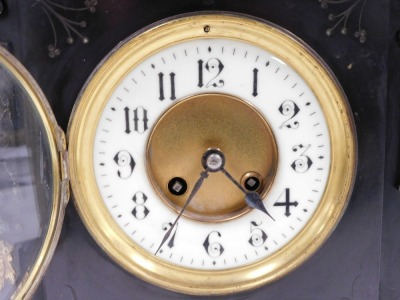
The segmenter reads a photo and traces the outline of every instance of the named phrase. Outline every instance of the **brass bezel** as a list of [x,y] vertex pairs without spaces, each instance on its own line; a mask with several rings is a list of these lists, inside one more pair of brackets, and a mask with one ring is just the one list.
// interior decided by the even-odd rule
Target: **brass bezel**
[[[357,155],[354,124],[346,98],[341,88],[331,71],[313,51],[301,41],[275,25],[242,15],[236,15],[221,13],[206,13],[180,17],[157,24],[121,43],[100,65],[89,79],[82,92],[70,124],[69,139],[69,155],[71,167],[72,188],[76,199],[75,204],[86,226],[99,245],[119,264],[126,270],[151,283],[172,290],[184,293],[209,295],[233,293],[254,288],[273,281],[285,275],[310,257],[331,234],[345,210],[352,189],[355,176]],[[214,271],[202,271],[185,268],[170,264],[143,250],[126,235],[109,214],[97,189],[93,170],[92,155],[95,130],[101,113],[112,92],[124,76],[144,59],[162,49],[177,43],[198,38],[227,38],[246,42],[263,48],[286,62],[302,76],[317,97],[325,114],[331,135],[331,165],[328,183],[320,204],[312,217],[305,227],[291,242],[271,256],[249,265],[233,269]]]
[[0,47],[0,64],[4,65],[8,70],[17,80],[22,87],[28,94],[31,99],[39,117],[43,124],[45,130],[44,134],[48,141],[49,145],[52,166],[53,192],[53,200],[50,218],[46,234],[40,250],[33,265],[23,277],[11,299],[28,299],[32,297],[44,275],[55,249],[61,230],[64,215],[65,207],[69,197],[69,191],[68,182],[62,181],[62,175],[60,153],[62,146],[63,134],[57,124],[52,111],[43,93],[35,81],[24,67],[10,54],[4,48]]

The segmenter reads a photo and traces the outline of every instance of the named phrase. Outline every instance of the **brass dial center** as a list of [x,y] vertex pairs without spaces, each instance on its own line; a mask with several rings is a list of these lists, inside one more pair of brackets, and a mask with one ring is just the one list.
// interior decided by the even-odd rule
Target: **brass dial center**
[[[154,188],[164,202],[178,212],[182,209],[199,175],[204,169],[202,158],[208,149],[219,149],[224,157],[224,166],[236,180],[246,187],[250,174],[255,174],[260,184],[259,192],[262,196],[266,194],[272,184],[276,173],[278,162],[278,153],[274,136],[265,118],[250,105],[236,97],[224,94],[199,94],[187,98],[174,105],[162,115],[154,127],[150,136],[147,147],[147,164],[148,174]],[[251,209],[246,205],[244,193],[239,189],[221,172],[211,172],[194,198],[184,213],[185,216],[199,221],[214,222],[219,222],[234,218],[243,214]],[[218,164],[218,157],[210,156],[210,164]],[[176,192],[186,183],[188,189],[182,194]],[[179,179],[171,184],[171,179]]]

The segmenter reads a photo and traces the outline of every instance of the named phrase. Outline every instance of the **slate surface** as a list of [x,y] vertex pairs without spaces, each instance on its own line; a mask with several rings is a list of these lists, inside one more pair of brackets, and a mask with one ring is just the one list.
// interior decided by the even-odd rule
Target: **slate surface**
[[[330,6],[326,10],[322,10],[318,1],[275,0],[271,1],[188,0],[184,1],[100,0],[95,14],[79,13],[67,14],[72,18],[86,21],[88,26],[80,31],[91,40],[87,45],[77,41],[72,45],[66,45],[63,29],[56,25],[61,53],[56,59],[49,59],[47,46],[52,40],[52,29],[39,5],[33,6],[37,1],[31,0],[8,1],[6,12],[0,15],[0,41],[5,41],[36,79],[53,107],[58,123],[66,130],[72,106],[85,80],[101,59],[120,41],[141,28],[161,19],[181,13],[205,10],[220,10],[246,13],[275,23],[297,35],[318,52],[336,74],[348,97],[355,119],[358,137],[359,155],[358,173],[352,198],[341,222],[326,244],[308,261],[295,271],[279,281],[256,290],[224,298],[235,299],[341,299],[398,299],[400,294],[399,271],[399,255],[400,243],[396,233],[400,230],[399,209],[399,196],[393,185],[397,165],[398,133],[398,48],[393,36],[399,23],[392,20],[398,16],[398,1],[366,1],[362,22],[367,31],[367,43],[361,44],[352,35],[358,24],[358,12],[353,12],[348,21],[349,32],[346,37],[337,32],[331,37],[326,37],[325,30],[335,23],[328,20],[328,12],[339,13],[350,5]],[[170,292],[146,283],[128,274],[110,260],[90,237],[71,202],[67,209],[62,235],[52,262],[36,295],[36,299],[116,299],[181,299],[196,298]],[[82,6],[83,1],[59,1],[70,7]],[[387,97],[389,73],[389,97]],[[387,169],[385,174],[385,153]],[[391,56],[388,64],[389,48]]]

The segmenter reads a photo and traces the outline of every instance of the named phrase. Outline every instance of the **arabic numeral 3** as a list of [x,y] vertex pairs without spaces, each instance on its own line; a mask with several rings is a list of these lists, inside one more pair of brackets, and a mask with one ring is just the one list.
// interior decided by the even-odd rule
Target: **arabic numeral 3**
[[304,173],[309,170],[313,163],[309,156],[305,155],[305,154],[311,146],[311,145],[304,146],[303,144],[299,144],[292,147],[293,152],[301,152],[300,157],[294,161],[291,165],[292,169],[298,173]]

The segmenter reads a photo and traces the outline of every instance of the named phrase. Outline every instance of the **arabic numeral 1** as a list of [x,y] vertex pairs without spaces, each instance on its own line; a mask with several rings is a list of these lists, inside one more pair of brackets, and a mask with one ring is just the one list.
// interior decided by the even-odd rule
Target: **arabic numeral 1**
[[258,94],[258,70],[259,69],[255,68],[253,70],[253,94],[252,92],[253,97],[256,97]]

